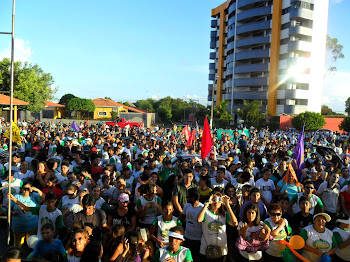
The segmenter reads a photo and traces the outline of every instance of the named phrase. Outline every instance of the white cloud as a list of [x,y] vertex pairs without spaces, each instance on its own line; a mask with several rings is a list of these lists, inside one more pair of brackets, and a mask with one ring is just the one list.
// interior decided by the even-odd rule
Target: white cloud
[[345,101],[350,95],[350,72],[340,71],[328,76],[327,76],[325,80],[323,94],[323,98],[322,102],[333,110],[340,113],[344,112],[345,108]]
[[[31,61],[31,57],[33,54],[32,47],[31,49],[30,43],[28,40],[18,39],[20,38],[15,38],[15,44],[14,55],[15,61],[19,61],[23,62],[27,61],[29,62]],[[9,43],[9,47],[6,48],[2,50],[0,50],[0,59],[7,58],[11,58],[11,40]]]

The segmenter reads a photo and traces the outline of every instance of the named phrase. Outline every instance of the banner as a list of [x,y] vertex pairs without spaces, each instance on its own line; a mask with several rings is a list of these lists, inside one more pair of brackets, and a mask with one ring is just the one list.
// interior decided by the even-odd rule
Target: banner
[[[231,141],[233,141],[234,134],[235,130],[218,129],[217,130],[217,140],[221,140],[222,136],[223,135],[224,135],[228,136]],[[238,138],[239,137],[240,137],[242,132],[244,132],[244,133],[248,138],[250,134],[249,133],[249,129],[245,129],[243,130],[237,130],[239,134]]]

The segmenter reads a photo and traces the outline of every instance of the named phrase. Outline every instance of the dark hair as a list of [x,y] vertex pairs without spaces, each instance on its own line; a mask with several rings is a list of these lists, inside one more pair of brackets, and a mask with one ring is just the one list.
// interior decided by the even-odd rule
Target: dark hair
[[228,183],[225,187],[224,192],[227,196],[227,191],[232,188],[233,190],[234,188],[234,195],[236,195],[236,190],[234,186],[230,183]]
[[[341,213],[337,215],[336,219],[349,220],[350,218],[350,216],[348,214],[344,213]],[[338,227],[340,226],[341,222],[337,222],[336,225]]]
[[49,177],[48,181],[53,182],[51,183],[57,184],[58,182],[58,181],[57,177],[53,176]]
[[45,201],[53,200],[57,200],[56,194],[52,192],[48,192],[45,197]]
[[183,173],[184,177],[186,174],[193,174],[193,171],[190,169],[188,168],[184,170]]
[[101,242],[97,241],[90,241],[85,247],[80,260],[82,262],[86,261],[87,262],[98,262],[99,260],[99,255],[100,257],[102,247]]
[[103,183],[108,179],[109,179],[111,178],[107,175],[103,175],[101,179],[102,183]]
[[41,231],[46,230],[54,231],[54,227],[52,223],[47,223],[43,225],[42,224]]
[[169,201],[166,201],[162,202],[162,206],[161,204],[162,208],[163,208],[169,205],[173,206],[173,203],[172,202],[168,200]]
[[272,203],[274,204],[269,205],[268,210],[270,212],[273,210],[280,210],[282,213],[282,209],[280,205],[281,204],[276,203]]
[[254,187],[252,187],[249,192],[249,196],[253,194],[254,193],[260,193],[260,190],[258,188]]
[[132,252],[132,258],[134,258],[136,257],[138,252],[137,247],[139,240],[139,234],[135,231],[130,231],[125,234],[125,239],[127,239],[129,244],[130,244],[130,252]]
[[7,249],[5,254],[3,255],[2,260],[3,262],[7,261],[7,259],[21,259],[23,254],[22,250],[19,247],[13,246]]
[[64,262],[65,260],[62,253],[59,251],[52,251],[45,253],[45,255],[43,256],[43,260],[44,259],[51,262]]
[[176,232],[176,231],[180,232],[181,235],[184,235],[184,230],[182,226],[176,226],[172,228],[171,227],[170,232]]
[[307,197],[303,196],[301,196],[299,200],[299,206],[301,202],[305,201],[310,202],[310,201]]
[[148,194],[153,193],[152,190],[155,186],[156,187],[157,186],[153,183],[149,182],[145,185],[144,191],[145,189],[145,194]]
[[285,196],[281,196],[278,198],[278,202],[284,200],[288,202],[289,204],[290,200],[289,198],[286,194]]
[[87,206],[95,206],[96,202],[96,200],[94,196],[90,194],[86,194],[86,196],[85,194],[82,200],[82,204],[84,207]]
[[200,194],[197,188],[192,188],[188,190],[188,192],[187,196],[189,197],[193,197],[195,201],[198,201],[200,198]]
[[247,211],[251,209],[255,211],[256,213],[256,217],[254,221],[253,222],[254,225],[256,226],[260,224],[260,212],[258,206],[254,204],[248,204],[245,208],[243,213],[243,217],[242,222],[248,223],[249,222],[247,216]]
[[57,162],[56,159],[52,158],[51,158],[47,161],[47,165],[50,171],[51,170],[52,170],[54,166]]
[[248,182],[250,179],[250,173],[246,171],[244,171],[243,173],[242,171],[241,178],[246,182]]
[[206,185],[206,186],[210,187],[210,178],[209,180],[208,176],[200,176],[200,180],[201,180],[205,181]]

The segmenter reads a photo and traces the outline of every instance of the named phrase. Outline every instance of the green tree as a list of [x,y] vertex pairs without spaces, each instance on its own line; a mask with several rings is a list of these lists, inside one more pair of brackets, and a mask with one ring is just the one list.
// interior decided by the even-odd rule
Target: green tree
[[260,121],[266,116],[262,113],[262,109],[261,104],[258,100],[254,100],[254,101],[249,103],[245,100],[243,100],[243,104],[241,108],[238,109],[238,117],[245,121],[248,125],[258,126]]
[[59,101],[59,104],[66,105],[69,100],[76,97],[77,96],[75,96],[72,94],[68,93],[68,94],[63,95]]
[[107,99],[112,100],[112,98],[108,96],[107,96],[103,98]]
[[164,105],[162,105],[158,107],[157,112],[159,116],[162,120],[163,121],[167,121],[171,120],[172,116],[171,108],[168,107]]
[[350,117],[350,97],[346,99],[348,100],[345,101],[345,111]]
[[[26,109],[32,112],[37,112],[44,109],[47,100],[52,100],[54,95],[57,90],[52,88],[54,81],[53,77],[49,73],[45,73],[38,65],[29,63],[15,62],[14,71],[14,97],[20,99],[29,103]],[[10,91],[11,64],[10,59],[6,58],[0,61],[0,91]]]
[[95,104],[89,99],[84,99],[76,97],[74,98],[73,98],[68,101],[66,106],[69,111],[81,111],[94,112],[95,108]]
[[350,132],[350,117],[345,117],[344,119],[339,126],[340,129],[345,131],[346,132]]
[[327,34],[326,45],[326,64],[327,70],[326,74],[329,73],[336,71],[336,67],[334,65],[337,60],[345,57],[343,53],[342,54],[343,47],[344,46],[340,44],[337,38],[332,38],[328,35]]
[[300,114],[296,116],[292,119],[292,126],[298,130],[302,130],[303,125],[305,124],[305,131],[314,131],[320,129],[324,126],[326,122],[324,118],[324,116],[319,113],[311,112],[307,111],[305,112]]
[[154,110],[152,102],[149,100],[138,100],[135,104],[136,107],[140,109],[145,110],[148,112],[154,112]]
[[117,111],[111,111],[111,116],[112,120],[116,120],[119,116],[119,112]]
[[321,114],[324,115],[329,115],[327,116],[332,115],[336,115],[338,114],[331,109],[331,108],[326,105],[322,105],[321,110]]

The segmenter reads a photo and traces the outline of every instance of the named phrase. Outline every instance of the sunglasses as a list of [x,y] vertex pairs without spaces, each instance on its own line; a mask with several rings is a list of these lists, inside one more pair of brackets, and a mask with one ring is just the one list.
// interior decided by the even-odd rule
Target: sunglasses
[[27,188],[23,188],[23,191],[30,191],[30,188],[26,187]]
[[73,239],[74,244],[75,242],[83,240],[83,237],[81,237]]
[[306,187],[306,189],[314,189],[314,187]]
[[271,213],[271,216],[281,216],[281,213]]
[[77,193],[73,192],[75,193],[71,193],[69,194],[67,193],[68,196],[73,196]]

